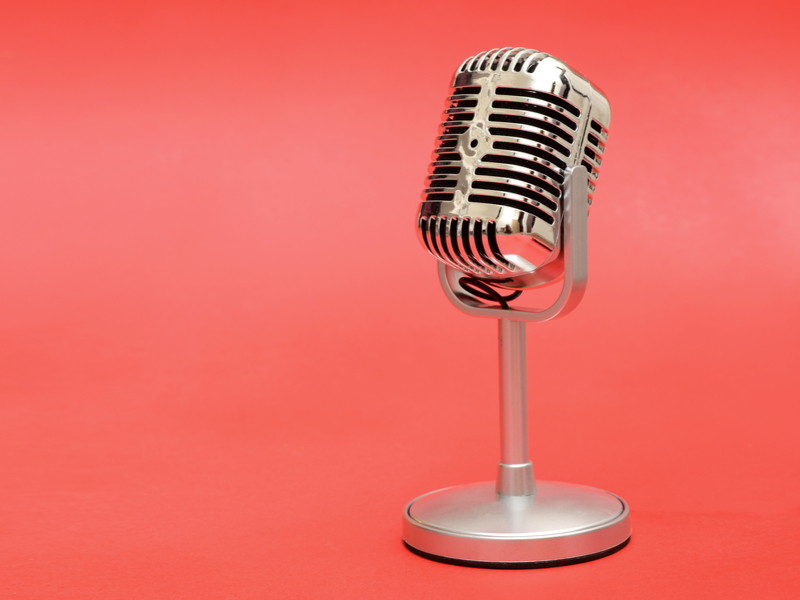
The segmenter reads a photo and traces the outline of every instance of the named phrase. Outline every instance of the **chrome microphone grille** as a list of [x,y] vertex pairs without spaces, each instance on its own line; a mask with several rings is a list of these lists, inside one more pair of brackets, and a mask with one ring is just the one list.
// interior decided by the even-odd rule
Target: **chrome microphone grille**
[[418,217],[418,228],[421,241],[436,258],[466,273],[512,288],[532,287],[556,280],[561,274],[560,238],[563,186],[568,168],[582,164],[589,173],[589,189],[591,202],[607,138],[610,113],[607,98],[584,77],[551,55],[523,48],[503,48],[481,53],[466,60],[457,70],[441,127]]

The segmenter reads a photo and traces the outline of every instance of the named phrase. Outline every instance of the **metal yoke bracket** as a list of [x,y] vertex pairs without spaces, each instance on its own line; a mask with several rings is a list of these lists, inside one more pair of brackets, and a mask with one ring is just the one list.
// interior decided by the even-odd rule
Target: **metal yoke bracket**
[[588,278],[588,172],[584,166],[569,168],[566,174],[563,201],[562,234],[562,250],[564,257],[564,275],[562,291],[556,301],[548,308],[543,310],[525,307],[514,307],[508,310],[502,309],[477,298],[460,288],[458,281],[464,274],[440,261],[438,265],[439,280],[446,296],[454,306],[462,312],[472,316],[485,317],[531,322],[542,322],[569,314],[580,302],[584,294]]

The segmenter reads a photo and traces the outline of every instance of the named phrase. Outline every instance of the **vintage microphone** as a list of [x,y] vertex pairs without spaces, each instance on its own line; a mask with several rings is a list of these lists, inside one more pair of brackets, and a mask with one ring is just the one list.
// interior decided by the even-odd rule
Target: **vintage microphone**
[[[555,566],[597,559],[622,549],[631,536],[628,504],[614,494],[582,485],[534,481],[532,465],[528,458],[525,358],[525,323],[544,321],[567,314],[581,301],[587,279],[587,219],[608,134],[610,111],[606,96],[579,73],[551,55],[523,48],[503,48],[481,53],[468,59],[457,69],[418,217],[418,234],[425,248],[439,260],[439,279],[448,299],[465,314],[499,319],[501,422],[501,458],[496,482],[469,484],[431,492],[414,500],[405,508],[403,534],[405,544],[412,552],[436,561],[489,568],[529,568]],[[526,290],[563,281],[560,297],[548,308],[541,310],[511,304]]]

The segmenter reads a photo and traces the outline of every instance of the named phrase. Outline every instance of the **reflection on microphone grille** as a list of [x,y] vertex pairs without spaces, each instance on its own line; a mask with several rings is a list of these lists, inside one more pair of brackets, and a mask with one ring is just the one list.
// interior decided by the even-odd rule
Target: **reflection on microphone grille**
[[[520,195],[534,202],[524,209],[552,223],[552,212],[557,211],[565,171],[572,155],[580,110],[558,96],[540,91],[498,87],[488,115],[489,133],[493,136],[492,149],[498,151],[482,156],[470,189],[502,191]],[[439,139],[439,146],[435,149],[429,186],[425,191],[425,200],[451,201],[455,195],[447,189],[457,186],[455,175],[460,174],[462,157],[457,148],[459,135],[467,131],[475,114],[469,110],[477,105],[481,86],[453,87]],[[589,201],[592,201],[609,130],[593,118],[579,162],[589,171]],[[524,125],[550,134],[503,126],[503,124]],[[470,194],[469,201],[481,201],[481,195]],[[513,180],[512,183],[499,182],[494,178]],[[501,200],[495,196],[492,201]],[[541,205],[550,211],[542,210]]]
[[425,247],[440,260],[464,272],[512,287],[538,286],[557,279],[561,262],[559,245],[565,180],[569,169],[581,165],[588,171],[589,203],[593,197],[608,133],[610,111],[606,97],[588,80],[561,61],[545,53],[519,48],[504,48],[481,53],[465,61],[456,72],[441,125],[418,218],[418,233]]
[[431,217],[421,217],[420,226],[424,243],[428,250],[438,258],[454,267],[475,275],[501,275],[520,270],[507,260],[500,251],[497,239],[496,222],[492,220],[474,219],[467,217]]

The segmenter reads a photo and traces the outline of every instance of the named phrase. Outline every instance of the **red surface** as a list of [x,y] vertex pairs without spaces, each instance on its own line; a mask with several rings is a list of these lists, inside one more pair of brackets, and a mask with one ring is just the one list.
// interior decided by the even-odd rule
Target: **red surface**
[[[378,3],[6,3],[0,21],[0,354],[0,595],[4,598],[486,598],[508,592],[543,598],[792,598],[800,592],[800,481],[798,362],[800,267],[798,183],[798,3],[681,1],[650,5],[632,2]],[[625,550],[602,561],[544,571],[496,572],[434,564],[406,552],[400,541],[401,510],[407,501],[434,488],[492,478],[498,454],[495,325],[457,313],[439,291],[434,262],[418,245],[412,223],[451,72],[467,55],[508,43],[544,49],[574,65],[605,89],[613,105],[611,136],[592,215],[590,287],[584,302],[568,319],[529,328],[531,448],[538,477],[595,485],[623,495],[632,507],[634,538]]]

